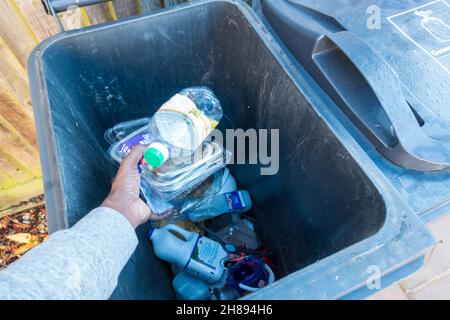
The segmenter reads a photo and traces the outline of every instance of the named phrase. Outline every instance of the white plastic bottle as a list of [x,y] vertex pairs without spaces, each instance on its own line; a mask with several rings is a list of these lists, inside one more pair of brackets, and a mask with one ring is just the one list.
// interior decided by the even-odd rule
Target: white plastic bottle
[[219,243],[194,232],[190,232],[174,224],[170,224],[158,229],[152,229],[149,233],[149,238],[153,243],[155,254],[161,259],[171,263],[193,275],[211,284],[219,282],[222,278],[225,272],[224,263],[228,255]]

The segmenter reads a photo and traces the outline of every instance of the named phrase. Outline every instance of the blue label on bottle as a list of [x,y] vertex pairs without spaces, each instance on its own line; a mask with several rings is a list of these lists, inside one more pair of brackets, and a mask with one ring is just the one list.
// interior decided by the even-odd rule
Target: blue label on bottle
[[238,191],[234,191],[229,193],[224,194],[225,198],[229,208],[230,212],[234,212],[239,211],[245,207],[245,204],[241,198]]

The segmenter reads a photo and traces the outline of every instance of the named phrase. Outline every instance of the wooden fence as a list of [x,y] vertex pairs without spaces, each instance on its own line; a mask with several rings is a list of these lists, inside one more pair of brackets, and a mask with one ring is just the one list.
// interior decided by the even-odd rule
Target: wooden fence
[[[46,15],[40,0],[0,0],[0,217],[36,204],[31,199],[39,199],[43,191],[38,149],[35,133],[33,116],[26,69],[26,65],[28,57],[33,48],[46,38],[59,32],[53,17]],[[186,0],[113,0],[108,2],[87,7],[60,14],[60,18],[65,29],[72,29],[104,22],[159,9],[164,6],[175,4]]]

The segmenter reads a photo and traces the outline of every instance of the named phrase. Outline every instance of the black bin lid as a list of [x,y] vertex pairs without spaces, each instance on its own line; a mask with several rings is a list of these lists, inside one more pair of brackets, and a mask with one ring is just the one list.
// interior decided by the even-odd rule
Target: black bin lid
[[289,50],[368,139],[386,158],[401,166],[422,171],[442,170],[450,166],[450,0],[425,1],[359,0],[264,0],[262,4],[263,14]]

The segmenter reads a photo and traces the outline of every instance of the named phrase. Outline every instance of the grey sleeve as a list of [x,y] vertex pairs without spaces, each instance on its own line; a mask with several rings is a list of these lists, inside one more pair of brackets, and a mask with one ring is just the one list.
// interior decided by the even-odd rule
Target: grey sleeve
[[108,299],[116,286],[119,274],[134,251],[138,242],[135,231],[126,219],[116,211],[108,208],[97,208],[92,211],[70,229],[57,232],[53,234],[43,243],[32,249],[21,258],[0,272],[0,300],[9,299]]

